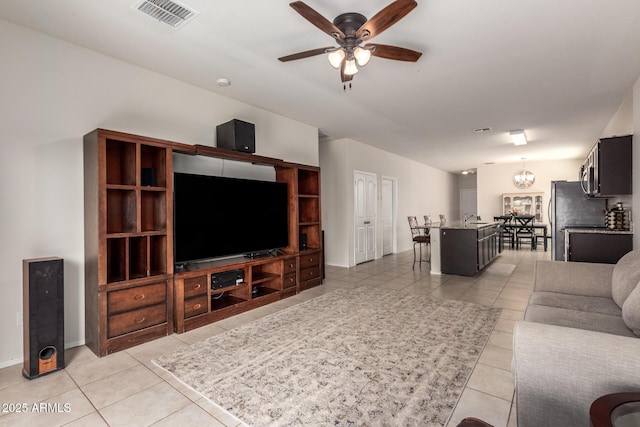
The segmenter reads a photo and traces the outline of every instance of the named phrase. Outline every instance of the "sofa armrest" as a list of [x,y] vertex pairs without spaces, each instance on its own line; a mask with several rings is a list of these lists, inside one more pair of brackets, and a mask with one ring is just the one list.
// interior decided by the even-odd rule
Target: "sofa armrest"
[[590,405],[594,400],[603,395],[620,392],[640,392],[640,339],[532,322],[518,321],[514,330],[514,350],[512,366],[516,389],[518,427],[539,426],[588,426]]
[[603,297],[612,298],[612,277],[614,265],[610,264],[579,262],[566,262],[543,260],[538,260],[536,264],[535,275],[535,284],[534,291],[539,291],[556,292],[575,295]]

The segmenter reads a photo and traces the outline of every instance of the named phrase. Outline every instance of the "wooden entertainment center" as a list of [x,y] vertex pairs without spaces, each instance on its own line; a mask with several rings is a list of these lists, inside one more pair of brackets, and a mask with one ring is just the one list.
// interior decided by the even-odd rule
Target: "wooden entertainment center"
[[[97,129],[84,137],[85,245],[85,338],[87,346],[100,357],[176,332],[181,333],[290,296],[322,283],[322,239],[320,205],[320,171],[318,167],[286,162],[282,160],[207,146],[185,144],[101,129]],[[288,183],[289,225],[289,242],[280,255],[254,259],[239,257],[193,264],[174,272],[173,245],[173,207],[172,156],[174,152],[270,166],[275,167],[276,181]],[[232,271],[242,270],[243,282],[212,290],[211,275]],[[234,238],[232,229],[225,238]]]

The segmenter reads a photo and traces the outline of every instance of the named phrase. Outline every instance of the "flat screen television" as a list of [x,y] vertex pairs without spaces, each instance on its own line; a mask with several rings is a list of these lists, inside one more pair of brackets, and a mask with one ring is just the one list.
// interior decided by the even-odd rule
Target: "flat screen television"
[[288,184],[284,183],[182,173],[175,172],[174,177],[174,258],[176,264],[183,264],[195,261],[237,255],[250,255],[261,253],[288,246],[289,235],[288,216]]

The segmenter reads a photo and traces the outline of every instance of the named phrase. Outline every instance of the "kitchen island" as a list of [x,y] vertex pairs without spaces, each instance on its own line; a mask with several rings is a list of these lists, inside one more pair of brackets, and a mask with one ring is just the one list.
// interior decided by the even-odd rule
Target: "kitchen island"
[[439,242],[440,266],[442,273],[468,276],[472,276],[484,268],[499,255],[498,246],[499,236],[498,223],[469,222],[456,221],[440,225]]

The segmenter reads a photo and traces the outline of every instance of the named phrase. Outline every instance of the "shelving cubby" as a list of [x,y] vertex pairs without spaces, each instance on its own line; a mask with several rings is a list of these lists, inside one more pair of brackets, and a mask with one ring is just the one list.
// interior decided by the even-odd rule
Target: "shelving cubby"
[[320,203],[320,168],[300,167],[297,172],[297,186],[298,192],[297,196],[298,208],[298,231],[301,241],[306,238],[306,248],[301,243],[299,247],[300,255],[300,291],[322,284],[321,266],[323,261],[321,252],[322,244],[321,214]]
[[141,232],[152,231],[167,231],[167,219],[166,214],[167,208],[166,195],[166,191],[162,189],[150,190],[143,189],[140,191],[141,211]]
[[[85,342],[97,355],[102,356],[168,334],[172,332],[173,287],[172,210],[172,182],[168,175],[171,170],[172,142],[98,129],[84,136],[85,220]],[[115,311],[103,302],[114,298],[117,292],[131,299],[125,311]],[[143,185],[143,169],[151,172],[154,185]]]
[[107,185],[127,185],[134,186],[136,183],[136,144],[129,142],[107,138],[105,142],[106,158],[106,181]]
[[252,300],[258,298],[278,292],[282,289],[282,262],[278,262],[274,263],[259,264],[251,267]]
[[215,312],[226,308],[230,308],[237,305],[248,301],[248,286],[245,284],[232,288],[228,288],[219,292],[212,293],[211,298],[211,312]]

